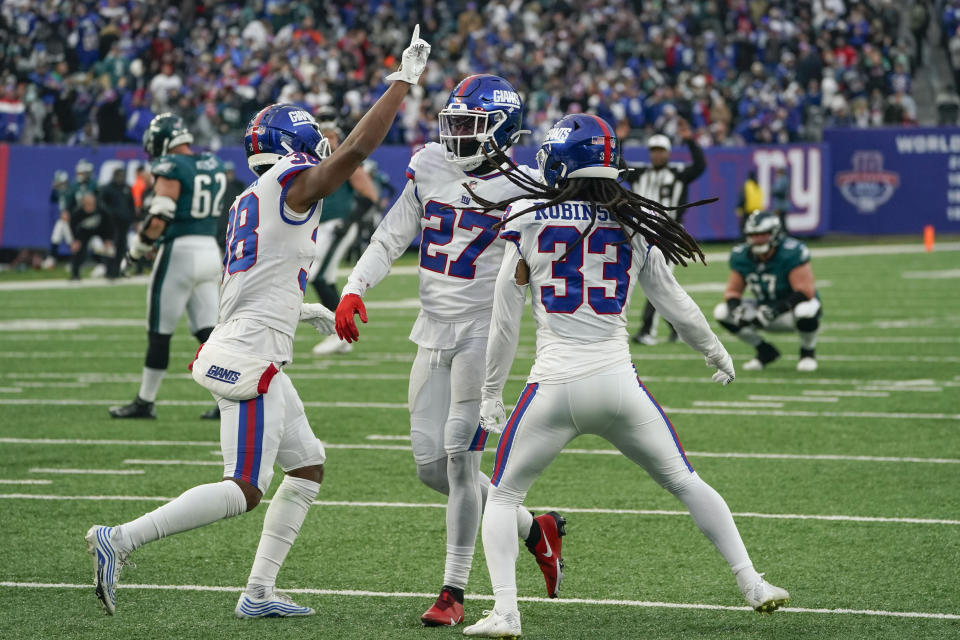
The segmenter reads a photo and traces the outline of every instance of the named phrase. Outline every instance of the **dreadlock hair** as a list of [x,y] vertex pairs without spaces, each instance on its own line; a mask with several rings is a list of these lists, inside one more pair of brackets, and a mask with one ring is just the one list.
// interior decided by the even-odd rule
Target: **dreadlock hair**
[[571,200],[590,202],[591,220],[576,242],[569,246],[561,259],[565,259],[587,236],[596,223],[596,210],[598,206],[607,210],[631,239],[637,232],[649,243],[657,246],[667,261],[687,266],[687,260],[706,264],[706,259],[697,241],[677,222],[668,215],[667,211],[684,209],[714,202],[717,198],[706,199],[677,207],[665,207],[657,201],[645,198],[622,187],[616,180],[608,178],[569,178],[557,187],[548,186],[521,172],[513,160],[492,140],[493,153],[484,149],[483,153],[494,166],[506,167],[503,175],[527,193],[496,202],[488,200],[478,195],[467,183],[463,185],[484,212],[504,210],[514,202],[532,197],[546,201],[513,214],[496,224],[495,228],[534,210],[546,208]]

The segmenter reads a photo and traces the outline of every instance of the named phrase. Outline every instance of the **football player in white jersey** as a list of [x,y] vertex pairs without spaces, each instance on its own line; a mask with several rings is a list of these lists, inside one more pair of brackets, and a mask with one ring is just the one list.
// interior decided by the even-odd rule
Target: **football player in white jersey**
[[220,320],[193,363],[193,378],[215,394],[221,411],[221,445],[224,462],[223,481],[194,487],[158,509],[117,527],[94,525],[86,535],[88,550],[93,556],[96,593],[107,614],[114,614],[118,576],[130,553],[146,543],[254,509],[269,486],[276,461],[285,474],[268,509],[249,581],[234,610],[239,618],[302,616],[315,613],[274,589],[277,574],[321,485],[325,451],[308,424],[299,396],[281,367],[292,360],[293,338],[298,321],[307,321],[326,334],[334,332],[333,313],[318,304],[303,305],[307,272],[315,254],[314,236],[320,216],[322,198],[337,189],[384,139],[410,86],[416,83],[425,67],[431,46],[419,38],[417,26],[398,71],[387,76],[389,88],[330,157],[328,145],[312,115],[294,105],[272,105],[260,111],[248,125],[245,141],[248,163],[259,178],[238,197],[231,208],[220,294]]
[[[772,611],[788,600],[787,591],[768,584],[755,571],[724,499],[694,472],[667,417],[641,382],[631,361],[627,330],[627,305],[637,283],[689,345],[704,355],[708,365],[717,369],[712,379],[725,385],[735,379],[732,360],[693,301],[678,284],[667,264],[704,259],[698,244],[658,204],[627,191],[617,183],[619,146],[611,126],[596,116],[582,114],[564,117],[551,130],[537,155],[544,185],[533,184],[518,176],[517,182],[528,185],[528,195],[495,202],[481,202],[487,211],[507,208],[499,234],[508,241],[497,280],[481,407],[481,426],[501,434],[482,527],[483,544],[496,601],[493,611],[463,632],[466,636],[504,638],[521,635],[515,576],[517,546],[513,533],[517,511],[534,481],[573,438],[585,433],[601,435],[686,505],[694,520],[729,563],[748,602],[759,611]],[[526,385],[507,422],[501,396],[517,347],[526,289],[530,288],[537,331],[537,355]]]
[[[351,272],[336,312],[338,336],[352,342],[360,336],[353,315],[368,321],[361,297],[387,275],[391,266],[421,232],[419,275],[420,313],[409,336],[419,347],[410,375],[408,398],[411,424],[411,441],[418,476],[425,485],[448,496],[446,515],[446,557],[443,586],[435,603],[420,618],[425,626],[454,625],[463,621],[463,592],[469,576],[488,478],[478,468],[487,433],[478,427],[481,380],[492,305],[493,287],[505,245],[492,228],[501,213],[474,211],[466,185],[491,201],[524,193],[483,156],[496,146],[507,148],[522,135],[522,101],[512,86],[499,76],[473,74],[459,83],[439,115],[441,144],[429,143],[412,157],[407,171],[408,183],[371,238],[369,246]],[[548,595],[555,598],[562,578],[561,537],[565,534],[564,519],[553,511],[534,518],[521,508],[516,532],[524,538],[544,574]]]

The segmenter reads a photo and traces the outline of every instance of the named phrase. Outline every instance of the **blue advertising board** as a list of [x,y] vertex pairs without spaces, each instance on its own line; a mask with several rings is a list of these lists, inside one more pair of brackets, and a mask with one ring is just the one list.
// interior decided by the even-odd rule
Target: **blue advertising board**
[[960,130],[945,128],[890,128],[886,129],[827,129],[823,140],[829,145],[834,164],[834,173],[829,189],[832,214],[831,231],[867,234],[920,233],[924,226],[929,225],[942,232],[960,232]]
[[[830,201],[823,196],[830,171],[830,151],[825,145],[806,144],[771,147],[715,148],[706,150],[707,170],[690,187],[689,200],[719,197],[719,202],[688,210],[683,218],[686,228],[699,240],[737,239],[740,231],[735,211],[745,179],[751,170],[755,171],[768,206],[774,170],[785,167],[790,178],[790,209],[786,218],[790,232],[799,235],[823,234],[831,229]],[[124,168],[131,183],[137,167],[146,161],[145,153],[137,146],[109,145],[94,147],[31,146],[0,144],[0,247],[46,247],[58,212],[50,197],[53,173],[64,169],[72,178],[77,160],[85,157],[94,164],[96,177],[101,184],[106,183],[117,168]],[[405,172],[411,153],[409,146],[380,147],[372,156],[399,193],[406,181]],[[247,168],[242,147],[229,147],[216,151],[221,158],[234,162],[239,179],[252,181],[254,176]],[[514,155],[518,162],[534,165],[536,147],[516,147]],[[627,147],[623,150],[629,162],[645,161],[649,155],[644,147]],[[689,152],[682,145],[673,151],[671,161],[689,162]]]

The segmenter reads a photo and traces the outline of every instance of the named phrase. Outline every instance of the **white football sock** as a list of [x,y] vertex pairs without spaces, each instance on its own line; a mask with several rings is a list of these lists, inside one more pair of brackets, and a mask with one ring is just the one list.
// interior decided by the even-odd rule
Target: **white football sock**
[[817,343],[818,331],[808,332],[804,332],[798,332],[800,344],[802,348],[811,350],[815,349]]
[[449,491],[446,515],[447,549],[443,584],[465,589],[470,572],[481,515],[481,493],[478,481],[479,456],[468,451],[448,455],[447,475],[449,484]]
[[285,475],[269,505],[264,521],[262,534],[248,581],[248,592],[253,584],[265,587],[268,592],[275,586],[277,575],[289,550],[296,539],[306,515],[320,488],[320,484],[306,479]]
[[[533,514],[521,505],[517,510],[517,531],[520,538],[525,540],[529,536],[533,521]],[[482,504],[485,506],[490,485],[490,480],[488,476],[482,472],[479,472],[481,493],[482,495]]]
[[695,473],[690,475],[690,480],[679,487],[673,486],[667,488],[684,503],[698,527],[714,545],[727,561],[734,573],[752,566],[748,553],[739,534],[728,506],[722,497]]
[[200,485],[188,490],[173,500],[133,521],[120,525],[125,551],[132,551],[147,543],[164,537],[210,524],[219,520],[239,515],[246,511],[246,499],[240,487],[231,480],[222,482]]
[[138,395],[143,401],[151,402],[155,401],[162,381],[167,370],[144,367],[142,373],[142,380],[140,389]]
[[516,534],[517,528],[517,505],[499,503],[492,499],[486,506],[483,517],[482,538],[485,556],[495,599],[495,608],[499,613],[518,610],[515,566],[519,550],[519,542]]

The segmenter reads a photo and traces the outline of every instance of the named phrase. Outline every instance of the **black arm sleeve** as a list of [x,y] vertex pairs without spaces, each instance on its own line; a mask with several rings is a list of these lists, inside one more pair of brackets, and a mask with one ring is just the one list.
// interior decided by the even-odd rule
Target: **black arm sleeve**
[[706,168],[705,156],[702,149],[692,137],[686,143],[690,151],[692,162],[677,175],[678,179],[686,185],[692,182],[702,175]]
[[792,291],[789,296],[777,302],[775,306],[775,310],[778,315],[791,310],[799,303],[807,301],[807,296],[799,291]]

